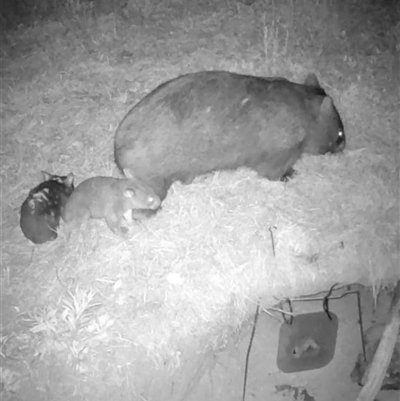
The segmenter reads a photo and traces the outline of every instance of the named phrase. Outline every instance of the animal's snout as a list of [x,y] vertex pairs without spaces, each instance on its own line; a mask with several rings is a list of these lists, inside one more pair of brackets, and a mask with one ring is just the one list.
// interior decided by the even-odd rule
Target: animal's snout
[[344,131],[339,131],[335,140],[331,140],[328,145],[328,152],[334,154],[334,153],[338,153],[343,151],[346,145],[346,140],[345,136]]
[[153,209],[157,209],[160,206],[161,202],[160,198],[158,196],[154,195],[149,195],[147,199],[147,201],[149,208]]
[[339,152],[343,151],[346,145],[346,139],[344,131],[339,131],[338,136],[338,137],[335,144],[336,146],[336,152]]

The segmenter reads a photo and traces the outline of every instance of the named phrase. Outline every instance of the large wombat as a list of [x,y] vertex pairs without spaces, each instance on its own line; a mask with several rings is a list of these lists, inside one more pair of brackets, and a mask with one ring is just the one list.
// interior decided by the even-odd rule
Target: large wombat
[[341,151],[345,146],[345,136],[342,121],[331,99],[320,86],[315,75],[310,75],[302,86],[282,78],[266,78],[242,75],[221,71],[207,71],[180,76],[157,87],[130,110],[118,127],[115,137],[115,161],[125,175],[137,177],[150,184],[160,198],[164,199],[171,184],[178,179],[187,184],[197,176],[217,170],[234,169],[244,166],[254,169],[258,174],[271,180],[285,179],[294,172],[292,167],[303,153],[318,154]]

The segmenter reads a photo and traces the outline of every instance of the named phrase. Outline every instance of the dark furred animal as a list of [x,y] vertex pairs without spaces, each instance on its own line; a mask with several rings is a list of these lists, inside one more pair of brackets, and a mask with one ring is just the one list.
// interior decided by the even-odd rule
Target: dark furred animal
[[[85,220],[92,218],[104,218],[108,226],[114,233],[121,234],[126,234],[127,230],[126,227],[121,227],[123,217],[132,217],[132,210],[137,209],[146,209],[155,210],[161,205],[161,200],[150,187],[148,187],[135,179],[122,179],[110,177],[93,177],[82,182],[77,187],[69,199],[66,206],[64,219],[67,224],[67,230],[69,231],[74,227],[79,225]],[[129,216],[125,215],[127,211],[131,214]]]
[[57,176],[42,171],[44,181],[40,184],[30,191],[28,196],[21,206],[20,226],[25,237],[37,244],[41,244],[56,239],[58,235],[57,230],[68,198],[74,189],[73,181],[75,176],[71,173],[66,176]]
[[342,121],[331,99],[320,86],[315,74],[310,75],[303,84],[297,84],[282,78],[266,78],[242,75],[223,71],[209,71],[184,75],[160,85],[132,108],[121,122],[116,132],[114,145],[115,161],[125,175],[137,177],[150,185],[163,201],[171,184],[178,179],[187,184],[197,176],[217,170],[234,169],[247,166],[270,180],[282,180],[294,174],[293,166],[303,153],[316,154],[335,153],[345,148],[345,136]]

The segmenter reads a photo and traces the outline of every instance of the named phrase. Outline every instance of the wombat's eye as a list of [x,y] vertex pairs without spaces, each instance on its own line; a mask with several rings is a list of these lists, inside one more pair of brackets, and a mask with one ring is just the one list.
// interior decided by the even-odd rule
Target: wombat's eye
[[338,137],[341,138],[345,137],[344,136],[344,135],[343,131],[339,131],[338,133]]

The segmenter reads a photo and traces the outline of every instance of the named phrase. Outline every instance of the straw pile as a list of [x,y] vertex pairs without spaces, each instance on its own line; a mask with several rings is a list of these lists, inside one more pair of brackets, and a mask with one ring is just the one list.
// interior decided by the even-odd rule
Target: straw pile
[[[295,166],[299,174],[287,184],[267,181],[246,169],[235,172],[220,172],[198,179],[191,185],[174,184],[159,214],[148,220],[132,226],[129,239],[125,240],[113,235],[102,221],[89,221],[68,242],[61,227],[58,240],[40,247],[30,246],[18,227],[19,207],[30,189],[38,183],[38,171],[44,169],[56,174],[75,173],[76,183],[95,175],[117,175],[112,158],[113,135],[118,122],[135,102],[160,83],[181,73],[203,69],[225,68],[233,71],[267,75],[264,69],[237,61],[209,59],[206,50],[200,48],[193,56],[187,48],[177,46],[174,55],[163,53],[165,43],[153,29],[137,36],[129,48],[131,53],[142,52],[133,65],[123,60],[124,49],[118,56],[109,36],[101,35],[101,29],[111,33],[114,22],[106,18],[95,32],[104,53],[90,53],[91,40],[84,41],[84,46],[73,46],[78,37],[59,23],[48,24],[45,31],[55,40],[25,56],[31,70],[17,82],[10,78],[10,90],[4,94],[2,108],[2,242],[3,292],[29,322],[29,327],[19,331],[18,341],[27,344],[42,361],[55,355],[59,365],[72,366],[86,384],[103,377],[109,389],[120,386],[140,389],[144,366],[165,371],[165,379],[185,363],[190,350],[195,354],[223,347],[225,341],[246,319],[260,297],[265,308],[275,305],[279,299],[326,290],[335,282],[371,284],[377,288],[399,274],[398,182],[399,178],[397,111],[390,94],[379,92],[366,80],[342,88],[340,102],[337,91],[327,87],[327,91],[333,95],[344,119],[348,137],[348,149],[337,156],[305,157]],[[308,71],[293,62],[291,79],[300,81]],[[72,47],[76,50],[58,66],[59,49]],[[197,49],[196,35],[191,42],[182,34],[175,41]],[[19,71],[18,61],[7,63],[7,71]],[[26,31],[24,40],[42,33]],[[35,380],[47,384],[38,371]],[[115,61],[113,66],[103,61],[109,57]],[[191,361],[194,372],[200,359]]]

